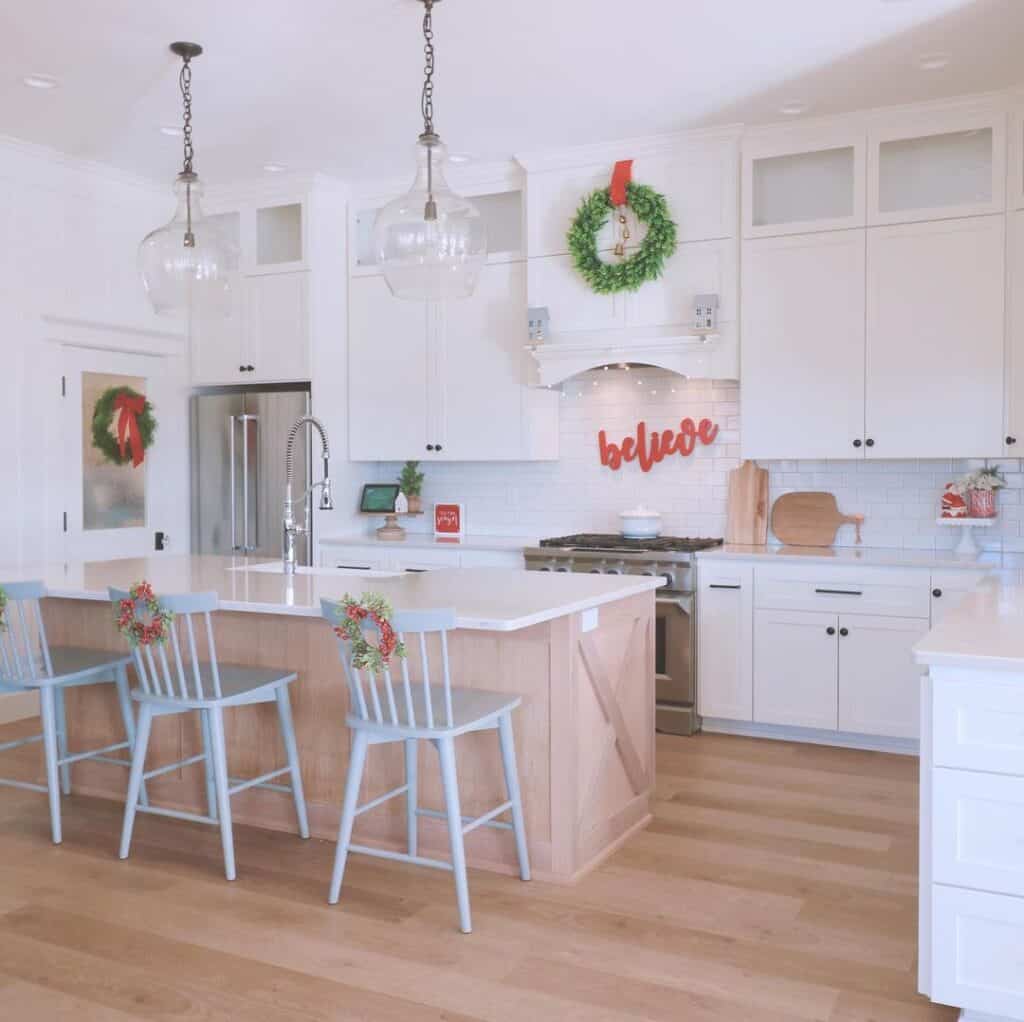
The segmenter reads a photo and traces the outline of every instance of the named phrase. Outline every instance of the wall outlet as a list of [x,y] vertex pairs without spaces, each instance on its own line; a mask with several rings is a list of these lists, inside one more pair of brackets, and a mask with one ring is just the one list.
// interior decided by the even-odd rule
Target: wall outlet
[[718,321],[719,295],[715,294],[701,294],[694,297],[694,329],[699,332],[709,332],[717,329]]
[[545,340],[549,333],[549,311],[547,307],[528,307],[528,333],[530,341],[541,342]]

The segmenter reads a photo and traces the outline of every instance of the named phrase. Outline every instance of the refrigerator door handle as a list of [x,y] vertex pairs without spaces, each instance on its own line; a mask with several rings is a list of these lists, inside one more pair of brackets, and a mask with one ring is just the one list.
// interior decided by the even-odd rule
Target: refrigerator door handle
[[253,542],[248,552],[253,552],[259,549],[260,540],[259,535],[259,510],[260,478],[259,474],[260,454],[259,420],[258,416],[248,416],[253,425],[253,450],[255,457],[253,472],[254,486],[253,527]]
[[250,551],[249,534],[249,478],[248,455],[248,416],[242,416],[242,508],[243,520],[242,531],[243,535],[242,544],[243,553],[247,555]]
[[232,414],[229,418],[229,476],[231,547],[232,551],[238,551],[237,530],[236,483],[236,457],[235,438],[237,419]]

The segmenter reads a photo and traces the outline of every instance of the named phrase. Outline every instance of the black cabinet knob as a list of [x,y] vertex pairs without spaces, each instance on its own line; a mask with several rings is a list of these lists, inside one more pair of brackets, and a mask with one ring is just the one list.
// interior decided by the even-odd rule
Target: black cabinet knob
[[932,591],[932,597],[938,598],[942,596],[942,590],[939,588],[934,588]]
[[872,438],[867,438],[865,441],[866,446],[869,447],[873,447],[875,442]]
[[827,626],[826,631],[827,635],[831,636],[835,635],[836,629],[832,626]]
[[860,448],[862,445],[862,440],[860,439],[855,439],[853,442],[853,446],[856,448]]
[[435,445],[435,451],[439,452],[442,451],[442,445],[438,444],[439,445]]
[[254,371],[254,366],[250,364],[246,366],[246,371],[250,372]]
[[245,365],[239,365],[238,369],[240,373],[241,372],[245,372],[247,370],[246,369]]
[[433,451],[434,449],[434,445],[432,444],[427,444],[426,446],[426,450],[429,451]]
[[1017,442],[1017,438],[1013,436],[1008,435],[1005,439],[1006,446],[1013,445]]
[[839,635],[845,637],[850,633],[846,627],[841,627],[839,630]]

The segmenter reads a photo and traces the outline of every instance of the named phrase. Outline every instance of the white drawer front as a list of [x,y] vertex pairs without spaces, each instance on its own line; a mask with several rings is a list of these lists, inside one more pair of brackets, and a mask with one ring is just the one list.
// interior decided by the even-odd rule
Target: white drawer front
[[460,567],[502,567],[525,570],[523,551],[515,551],[461,550],[460,555]]
[[933,878],[937,882],[1024,896],[1024,778],[937,768],[933,775],[932,851],[933,859]]
[[933,761],[938,766],[990,771],[1024,776],[1024,684],[1019,676],[1013,675],[1005,681],[990,678],[938,679],[933,683]]
[[933,904],[932,955],[932,1000],[970,1010],[1024,1019],[1024,899],[938,885],[932,887]]
[[927,573],[907,580],[901,571],[892,581],[839,576],[817,578],[765,576],[758,571],[755,586],[755,601],[758,608],[854,614],[887,615],[928,619],[930,612],[930,593]]

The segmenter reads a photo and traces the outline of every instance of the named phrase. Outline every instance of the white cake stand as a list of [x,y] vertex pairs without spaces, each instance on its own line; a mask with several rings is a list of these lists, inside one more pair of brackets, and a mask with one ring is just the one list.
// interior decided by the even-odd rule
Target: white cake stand
[[960,541],[955,551],[958,555],[975,556],[980,552],[973,533],[973,528],[988,528],[995,524],[997,518],[972,518],[968,517],[952,518],[939,517],[935,520],[938,525],[956,527],[961,529]]

